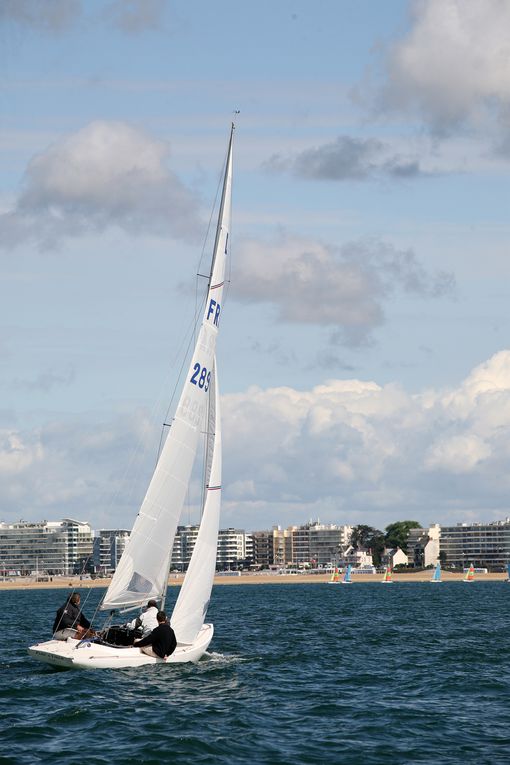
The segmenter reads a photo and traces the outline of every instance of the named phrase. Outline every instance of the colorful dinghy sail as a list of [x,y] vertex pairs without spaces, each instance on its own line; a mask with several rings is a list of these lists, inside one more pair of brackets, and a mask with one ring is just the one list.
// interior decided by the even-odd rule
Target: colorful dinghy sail
[[469,568],[466,572],[465,576],[463,580],[465,582],[470,582],[474,581],[475,576],[474,565],[472,562]]

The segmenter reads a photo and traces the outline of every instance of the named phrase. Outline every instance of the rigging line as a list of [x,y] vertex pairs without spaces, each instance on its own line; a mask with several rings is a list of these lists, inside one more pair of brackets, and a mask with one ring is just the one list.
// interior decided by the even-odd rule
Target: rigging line
[[207,242],[211,228],[213,218],[217,203],[220,188],[223,176],[224,168],[226,163],[226,159],[225,159],[218,181],[214,199],[212,207],[210,213],[209,219],[203,243],[201,253],[197,270],[197,276],[204,276],[199,273],[202,265],[202,261],[204,257]]

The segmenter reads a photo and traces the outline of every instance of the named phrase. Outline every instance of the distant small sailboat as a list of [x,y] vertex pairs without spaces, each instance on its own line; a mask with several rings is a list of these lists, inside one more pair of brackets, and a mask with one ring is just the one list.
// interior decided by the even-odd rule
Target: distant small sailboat
[[343,584],[351,584],[352,582],[351,574],[352,566],[349,564],[346,569],[342,581]]
[[434,572],[430,581],[436,583],[440,583],[442,582],[441,575],[441,567],[439,561],[436,565]]
[[474,565],[475,564],[471,563],[469,568],[466,572],[465,576],[463,580],[465,582],[469,582],[473,581],[475,577]]
[[504,581],[509,582],[510,582],[510,563],[508,564],[507,565],[507,579]]
[[385,569],[382,581],[382,583],[393,583],[392,576],[392,570],[391,566],[387,566]]
[[331,584],[336,584],[340,583],[340,575],[337,567],[335,567],[335,568],[328,583]]

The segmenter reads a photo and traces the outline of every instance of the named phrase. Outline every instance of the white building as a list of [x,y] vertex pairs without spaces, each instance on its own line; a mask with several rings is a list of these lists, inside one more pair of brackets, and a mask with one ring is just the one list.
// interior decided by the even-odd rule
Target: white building
[[441,528],[439,524],[433,524],[428,529],[420,528],[410,530],[407,542],[407,554],[409,566],[424,567],[435,566],[439,559],[440,548]]
[[222,570],[237,565],[253,559],[253,538],[243,530],[228,528],[229,529],[220,530],[218,534],[217,557],[217,569]]
[[[218,535],[216,567],[221,570],[253,560],[253,540],[251,534],[247,534],[244,530],[230,528],[219,530]],[[194,549],[200,527],[196,525],[178,526],[172,551],[171,570],[186,571]]]
[[399,565],[408,565],[408,556],[401,548],[397,547],[396,549],[386,549],[382,557],[382,561],[385,565],[389,565],[393,568]]
[[294,526],[289,529],[291,541],[291,563],[296,566],[307,564],[315,568],[331,563],[336,564],[340,560],[343,551],[349,544],[352,533],[352,526],[345,525],[323,524],[318,520],[299,526]]
[[363,549],[354,549],[350,546],[347,550],[342,559],[342,565],[351,565],[354,569],[358,569],[362,568],[367,570],[373,568],[373,560],[371,552]]
[[65,575],[82,572],[91,560],[93,549],[93,537],[90,525],[73,519],[64,519],[60,521],[22,522],[12,524],[0,523],[0,570],[5,571],[14,571],[21,575],[39,574],[43,575]]
[[441,556],[447,564],[460,568],[467,568],[471,562],[477,567],[487,568],[491,570],[503,570],[510,561],[510,517],[503,520],[486,523],[462,523],[455,526],[441,526],[440,546]]
[[97,532],[94,541],[94,563],[98,571],[103,574],[110,574],[114,572],[117,566],[129,539],[130,531],[123,529],[102,529]]
[[199,525],[188,525],[184,526],[178,526],[174,540],[170,569],[174,571],[185,571],[188,567],[198,534],[199,529]]

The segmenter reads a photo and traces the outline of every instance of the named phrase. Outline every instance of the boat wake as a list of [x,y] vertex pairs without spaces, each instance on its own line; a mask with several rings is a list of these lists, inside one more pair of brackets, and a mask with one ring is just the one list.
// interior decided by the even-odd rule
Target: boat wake
[[240,663],[248,660],[242,656],[227,655],[216,652],[205,652],[200,661],[201,664],[206,662],[212,664],[230,665]]

